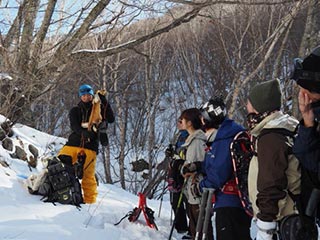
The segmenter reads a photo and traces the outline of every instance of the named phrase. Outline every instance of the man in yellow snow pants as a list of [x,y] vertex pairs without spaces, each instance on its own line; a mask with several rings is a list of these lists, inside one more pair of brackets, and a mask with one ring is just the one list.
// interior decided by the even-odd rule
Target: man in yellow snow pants
[[[80,86],[79,91],[79,96],[81,100],[77,105],[70,110],[69,115],[70,124],[72,132],[69,137],[67,142],[60,151],[58,155],[64,155],[72,157],[72,164],[76,163],[78,159],[78,155],[82,150],[85,154],[85,160],[83,168],[83,176],[81,185],[83,190],[84,200],[85,203],[95,203],[97,195],[97,183],[95,177],[96,156],[98,152],[99,142],[99,138],[102,134],[98,134],[99,125],[94,127],[96,128],[88,129],[88,124],[92,109],[92,104],[94,92],[90,85],[85,84]],[[114,122],[114,115],[110,105],[104,96],[99,94],[101,104],[100,105],[102,116],[102,122],[105,127],[110,123]]]

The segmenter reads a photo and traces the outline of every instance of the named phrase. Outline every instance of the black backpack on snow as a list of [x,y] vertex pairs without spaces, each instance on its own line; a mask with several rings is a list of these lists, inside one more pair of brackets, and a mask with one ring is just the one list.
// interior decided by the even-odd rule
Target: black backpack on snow
[[62,204],[69,204],[74,205],[80,207],[80,205],[83,201],[81,187],[79,180],[75,173],[75,166],[72,165],[70,156],[62,155],[48,160],[47,173],[43,181],[40,185],[37,191],[32,194],[42,195],[43,196],[42,200],[45,202],[51,202],[53,203],[58,202]]

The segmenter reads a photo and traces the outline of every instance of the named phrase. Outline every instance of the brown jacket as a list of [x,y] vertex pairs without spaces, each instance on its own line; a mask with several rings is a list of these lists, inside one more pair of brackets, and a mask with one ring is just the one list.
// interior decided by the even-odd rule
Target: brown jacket
[[257,156],[253,157],[250,163],[248,179],[249,195],[251,201],[253,205],[254,215],[263,221],[272,221],[279,220],[283,217],[296,212],[292,198],[289,194],[296,195],[300,193],[300,174],[299,163],[292,153],[291,148],[293,143],[292,138],[288,137],[276,130],[285,130],[293,132],[298,124],[297,120],[279,111],[272,114],[267,117],[254,128],[251,132],[257,138],[256,145]]

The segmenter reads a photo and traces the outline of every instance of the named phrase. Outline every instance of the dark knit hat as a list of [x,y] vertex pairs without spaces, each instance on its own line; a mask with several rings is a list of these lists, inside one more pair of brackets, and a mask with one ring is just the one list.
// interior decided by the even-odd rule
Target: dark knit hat
[[268,112],[276,110],[280,110],[281,106],[281,95],[280,84],[278,80],[270,80],[272,81],[267,81],[256,85],[252,88],[249,94],[248,98],[255,110],[259,112],[260,113]]

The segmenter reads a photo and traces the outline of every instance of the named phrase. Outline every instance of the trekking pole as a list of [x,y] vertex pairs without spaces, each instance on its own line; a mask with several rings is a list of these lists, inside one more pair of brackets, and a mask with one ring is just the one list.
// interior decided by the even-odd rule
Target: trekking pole
[[211,216],[212,202],[212,198],[214,191],[214,189],[209,187],[208,192],[206,207],[205,213],[204,224],[202,234],[202,240],[205,240],[207,236],[207,233],[209,225],[209,221]]
[[198,240],[199,238],[200,233],[202,229],[203,221],[204,216],[205,212],[206,205],[209,191],[207,190],[209,189],[205,188],[204,187],[201,199],[200,211],[199,214],[196,227],[196,231],[195,240]]
[[203,193],[201,199],[200,211],[199,214],[197,222],[196,231],[195,240],[199,240],[200,234],[202,231],[202,240],[205,240],[206,238],[211,213],[212,203],[212,198],[214,191],[214,189],[210,188],[203,188]]
[[170,226],[172,226],[173,222],[172,217],[173,213],[173,209],[172,205],[173,201],[173,195],[170,191],[170,203],[171,207],[170,216]]
[[185,178],[184,181],[183,185],[181,189],[181,193],[180,193],[176,209],[174,218],[172,226],[170,232],[170,236],[169,234],[168,240],[171,240],[173,232],[177,218],[176,217],[177,215],[182,202],[183,196],[183,192],[187,182],[188,178]]

